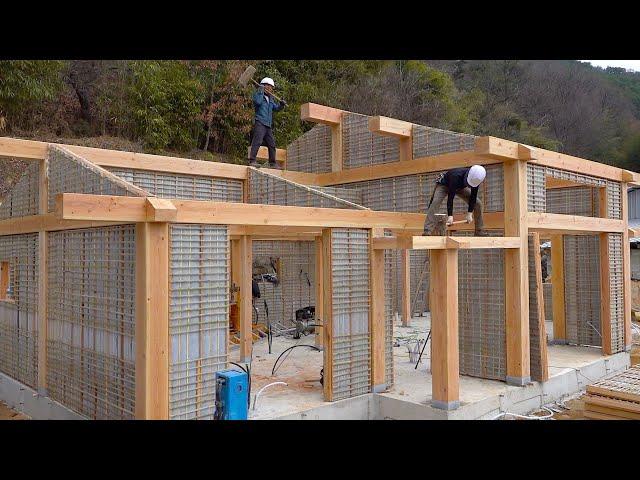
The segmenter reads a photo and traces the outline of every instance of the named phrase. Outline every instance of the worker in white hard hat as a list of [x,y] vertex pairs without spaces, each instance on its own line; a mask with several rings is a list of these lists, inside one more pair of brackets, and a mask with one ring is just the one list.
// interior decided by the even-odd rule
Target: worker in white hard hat
[[453,169],[441,174],[438,178],[428,208],[423,235],[433,235],[436,227],[436,215],[444,198],[447,198],[447,226],[453,225],[453,202],[456,195],[468,204],[468,210],[465,217],[468,224],[475,221],[474,228],[476,236],[487,236],[483,228],[482,203],[477,198],[479,186],[484,180],[486,176],[486,171],[484,167],[479,165],[469,167]]
[[276,163],[276,146],[272,128],[273,112],[282,110],[286,105],[285,101],[276,101],[272,95],[275,85],[273,78],[266,77],[261,80],[260,85],[253,94],[253,100],[255,111],[255,118],[254,125],[251,136],[251,145],[249,159],[249,165],[255,167],[259,167],[256,158],[259,147],[263,145],[267,147],[268,151],[269,163],[269,168],[277,168]]

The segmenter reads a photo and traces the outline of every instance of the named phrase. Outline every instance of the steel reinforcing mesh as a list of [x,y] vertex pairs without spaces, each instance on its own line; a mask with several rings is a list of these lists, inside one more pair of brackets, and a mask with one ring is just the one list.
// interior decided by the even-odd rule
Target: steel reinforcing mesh
[[581,345],[601,346],[600,296],[601,296],[600,282],[599,239],[598,235],[564,235],[565,316],[567,341],[574,344]]
[[544,283],[543,285],[545,313],[545,321],[548,323],[553,321],[553,285],[550,283]]
[[610,303],[611,343],[611,351],[615,353],[624,351],[625,347],[624,306],[624,286],[623,263],[623,249],[625,246],[623,242],[623,235],[619,233],[610,233],[608,236],[609,259]]
[[606,189],[607,195],[607,214],[608,218],[617,219],[622,219],[622,187],[621,183],[612,181],[608,181]]
[[438,155],[453,152],[474,149],[476,136],[424,126],[414,124],[412,130],[413,158],[417,158]]
[[333,307],[332,330],[332,374],[333,396],[331,400],[337,400],[371,392],[371,350],[369,325],[370,303],[370,246],[369,231],[362,229],[337,229],[331,229],[332,280],[332,301]]
[[172,224],[170,231],[170,296],[169,319],[170,351],[169,374],[169,419],[213,419],[215,408],[215,372],[226,368],[228,356],[229,274],[229,240],[227,226]]
[[52,399],[90,419],[133,419],[135,404],[135,225],[117,226],[55,232],[49,234],[48,294],[47,389]]
[[252,242],[253,261],[254,269],[264,269],[273,274],[272,262],[279,265],[278,285],[265,281],[259,282],[261,297],[255,301],[259,313],[258,322],[266,324],[267,308],[270,322],[280,322],[285,327],[292,327],[294,323],[296,310],[315,304],[315,241],[301,241],[257,240]]
[[[490,379],[506,380],[506,342],[504,249],[479,249],[477,250],[459,250],[458,274],[459,278],[459,330],[460,374]],[[503,235],[502,231],[491,231],[492,236]]]
[[38,214],[39,192],[39,168],[40,162],[34,162],[30,163],[21,177],[7,195],[0,205],[0,219],[6,219],[12,217],[20,217],[34,215]]
[[397,138],[379,135],[371,132],[368,127],[369,117],[365,115],[344,112],[342,116],[342,127],[343,169],[349,169],[366,166],[395,162],[399,160],[399,141]]
[[9,262],[9,289],[11,293],[10,297],[15,303],[0,301],[0,371],[32,387],[36,388],[38,371],[37,352],[38,328],[37,316],[39,264],[37,255],[38,247],[38,234],[32,234],[0,236],[0,262]]
[[74,154],[58,147],[50,146],[48,151],[49,167],[49,211],[53,211],[57,193],[79,193],[101,195],[134,196],[147,196],[139,188],[96,166],[80,160]]
[[161,198],[167,198],[232,202],[243,202],[243,181],[234,179],[216,178],[205,176],[178,174],[173,173],[119,168],[109,168],[108,170],[120,178]]
[[531,379],[535,381],[544,381],[543,373],[547,358],[542,356],[543,346],[543,342],[546,342],[546,335],[543,335],[545,328],[543,320],[538,314],[536,260],[534,238],[533,234],[528,234],[528,262],[529,290],[528,294],[529,300],[529,323],[530,345],[530,371]]
[[527,188],[528,212],[546,212],[546,178],[545,167],[531,164],[527,164]]
[[315,125],[314,127],[287,146],[287,169],[297,171],[312,173],[324,173],[331,172],[332,168],[331,154],[332,148],[332,135],[330,126],[320,125]]
[[[396,309],[394,303],[394,288],[397,288],[394,276],[395,272],[393,268],[396,260],[395,258],[398,254],[398,250],[384,250],[385,286],[385,382],[387,386],[391,386],[394,382],[393,334],[394,320],[394,316]],[[392,236],[390,232],[388,236]]]
[[558,214],[585,216],[591,217],[598,216],[599,212],[598,193],[596,189],[588,186],[583,187],[571,187],[551,189],[546,191],[546,212]]

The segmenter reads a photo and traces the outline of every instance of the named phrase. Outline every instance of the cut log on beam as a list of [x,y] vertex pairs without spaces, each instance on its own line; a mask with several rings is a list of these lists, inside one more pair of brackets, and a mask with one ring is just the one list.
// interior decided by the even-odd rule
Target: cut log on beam
[[369,118],[368,125],[370,131],[377,134],[399,138],[410,138],[412,134],[413,123],[382,116],[376,116]]
[[340,123],[342,118],[343,110],[338,109],[313,103],[301,104],[301,120],[324,124],[327,125],[336,125]]
[[170,200],[151,197],[147,197],[146,201],[147,217],[147,221],[154,222],[172,222],[176,220],[177,216],[177,209]]

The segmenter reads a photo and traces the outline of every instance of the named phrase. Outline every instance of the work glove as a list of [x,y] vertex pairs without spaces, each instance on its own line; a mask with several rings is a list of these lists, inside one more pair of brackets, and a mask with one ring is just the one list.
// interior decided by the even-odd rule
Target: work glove
[[465,218],[467,223],[472,223],[473,221],[473,216],[472,212],[467,212]]
[[448,216],[446,223],[447,226],[451,226],[452,225],[454,220],[453,217],[454,216]]
[[287,102],[285,100],[281,100],[281,102],[280,102],[283,108],[287,106]]

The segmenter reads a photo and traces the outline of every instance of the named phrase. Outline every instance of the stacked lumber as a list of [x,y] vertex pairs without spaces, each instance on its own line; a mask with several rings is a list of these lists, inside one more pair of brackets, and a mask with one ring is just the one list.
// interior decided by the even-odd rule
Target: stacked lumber
[[610,420],[640,420],[640,366],[636,366],[612,377],[587,386],[587,393],[584,398],[584,416],[589,419]]

